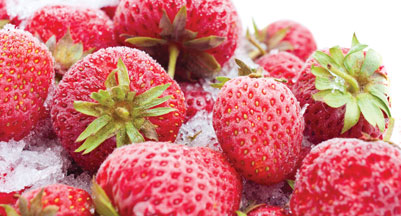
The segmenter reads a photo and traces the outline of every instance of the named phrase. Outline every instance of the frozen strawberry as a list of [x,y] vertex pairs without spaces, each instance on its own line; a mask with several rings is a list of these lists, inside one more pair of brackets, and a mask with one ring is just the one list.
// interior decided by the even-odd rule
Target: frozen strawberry
[[356,215],[360,216],[377,215],[401,215],[401,173],[397,171],[401,169],[401,152],[399,148],[384,142],[379,141],[375,142],[367,142],[356,139],[350,139],[336,138],[324,142],[313,148],[311,152],[304,160],[295,184],[295,189],[290,202],[291,209],[294,216],[307,215],[313,216],[322,215]]
[[206,111],[207,113],[211,113],[213,109],[214,103],[211,93],[205,91],[200,83],[193,83],[183,82],[179,84],[184,94],[186,106],[187,106],[187,110],[186,114],[185,121],[186,122],[196,115],[199,111]]
[[35,126],[44,109],[43,104],[48,94],[48,90],[54,76],[53,64],[53,60],[50,53],[46,47],[30,34],[21,30],[6,29],[8,30],[0,30],[0,47],[2,54],[0,57],[0,118],[0,141],[8,141],[12,139],[18,141],[25,137]]
[[279,52],[277,53],[267,54],[258,59],[256,63],[262,67],[268,72],[270,77],[287,80],[287,85],[291,89],[295,82],[297,80],[301,73],[304,62],[293,54],[286,52]]
[[[255,31],[255,35],[253,36],[248,33],[247,36],[250,41],[254,45],[259,49],[250,54],[252,58],[256,58],[273,50],[286,51],[293,54],[298,57],[303,61],[307,60],[312,53],[316,50],[317,46],[313,36],[311,32],[304,26],[296,22],[289,20],[280,20],[270,24],[270,25],[260,31],[254,23]],[[259,44],[260,42],[265,44],[267,48],[266,50],[262,48]]]
[[112,20],[114,16],[118,5],[120,1],[121,0],[115,0],[111,1],[108,5],[101,8],[101,10],[103,10]]
[[180,78],[192,80],[202,77],[208,77],[212,76],[220,71],[222,66],[232,57],[237,46],[241,28],[237,12],[231,0],[203,0],[181,1],[147,0],[122,0],[117,9],[114,21],[117,36],[122,43],[142,49],[146,51],[168,69],[168,72],[173,78],[176,73]]
[[[288,87],[281,83],[277,82],[271,78],[262,78],[260,74],[252,74],[248,76],[243,76],[227,81],[221,89],[215,104],[213,112],[213,125],[219,142],[223,150],[232,162],[237,171],[246,178],[258,183],[267,185],[279,182],[285,179],[294,169],[299,156],[303,136],[304,122],[298,102]],[[247,66],[237,60],[237,62],[240,66],[240,74],[250,70]]]
[[44,7],[35,12],[33,16],[28,20],[26,30],[37,36],[48,45],[56,61],[56,72],[62,75],[76,62],[88,54],[100,49],[116,45],[116,43],[113,32],[113,24],[109,17],[103,12],[99,10],[63,5],[55,5]]
[[337,46],[325,51],[316,51],[311,59],[307,61],[299,79],[292,90],[302,106],[308,105],[304,115],[306,126],[304,134],[310,142],[317,144],[323,141],[336,137],[340,137],[359,138],[365,135],[375,138],[382,139],[387,126],[386,122],[391,118],[391,114],[389,101],[389,81],[379,54],[373,50],[363,51],[367,46],[360,44],[354,35],[351,49],[342,49]]
[[100,50],[78,62],[66,73],[59,85],[54,97],[54,101],[51,111],[53,126],[59,139],[80,167],[88,171],[95,172],[103,161],[115,148],[126,144],[142,142],[148,140],[170,141],[174,142],[185,116],[185,104],[183,94],[178,85],[155,60],[145,53],[136,49],[125,47],[114,47]]
[[93,189],[96,208],[99,214],[111,216],[152,215],[233,215],[235,210],[239,208],[242,186],[240,177],[230,165],[227,159],[220,153],[204,147],[191,148],[186,146],[163,142],[146,142],[116,149],[106,160],[99,169]]
[[16,210],[10,206],[5,206],[8,216],[28,216],[32,215],[67,216],[90,216],[94,215],[94,208],[92,200],[88,192],[81,189],[76,188],[61,184],[55,184],[31,191],[23,193],[16,205]]
[[10,23],[17,26],[19,25],[21,21],[17,18],[19,17],[15,17],[11,19],[9,14],[7,10],[7,1],[5,0],[0,0],[0,29],[4,27],[6,24]]

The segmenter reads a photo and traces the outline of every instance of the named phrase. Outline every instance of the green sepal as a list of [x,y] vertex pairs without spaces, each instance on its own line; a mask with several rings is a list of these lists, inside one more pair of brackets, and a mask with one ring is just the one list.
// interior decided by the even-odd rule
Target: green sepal
[[218,83],[212,83],[210,86],[214,88],[220,89],[224,86],[226,82],[230,81],[231,79],[227,77],[216,77],[216,81],[217,79]]
[[168,100],[172,98],[172,96],[165,96],[165,97],[153,99],[153,100],[141,106],[141,109],[149,109],[153,107],[157,106],[163,103],[168,101]]
[[101,105],[108,107],[112,107],[116,104],[115,103],[112,98],[110,92],[105,90],[100,90],[97,92],[93,92],[90,97],[94,100],[98,102]]
[[120,57],[117,64],[117,71],[119,86],[128,86],[130,85],[130,81],[128,73],[128,70],[126,66]]
[[81,142],[86,139],[90,136],[95,134],[101,129],[109,123],[113,119],[108,115],[103,115],[95,120],[91,123],[89,125],[80,135],[76,140],[76,142]]
[[126,122],[125,124],[126,132],[128,136],[131,143],[140,143],[145,141],[145,140],[141,133],[136,128],[132,123],[133,122]]
[[126,38],[125,42],[129,43],[135,46],[143,48],[146,47],[150,47],[159,46],[167,44],[167,41],[163,39],[148,37],[132,37],[127,39]]
[[344,60],[344,66],[350,75],[355,76],[353,75],[357,75],[356,73],[360,71],[361,68],[364,61],[364,56],[363,52],[357,52],[350,55],[345,59]]
[[6,216],[20,216],[17,212],[12,206],[3,204],[0,204],[0,207],[3,207],[6,213]]
[[0,21],[0,29],[3,29],[5,25],[6,25],[11,22],[9,21],[11,20],[3,19],[1,20]]
[[290,186],[293,191],[295,187],[295,181],[293,180],[288,179],[286,180],[288,185]]
[[103,189],[97,183],[94,178],[92,181],[92,185],[91,187],[93,200],[95,207],[96,212],[101,216],[119,216],[119,215],[117,211],[112,204],[109,198]]
[[382,111],[379,106],[378,107],[376,103],[371,102],[375,100],[372,95],[371,95],[367,93],[362,93],[357,96],[357,99],[358,105],[362,113],[365,118],[371,125],[376,126],[383,132],[385,128],[385,122],[384,117]]
[[316,90],[317,89],[322,91],[327,90],[338,90],[342,92],[344,92],[346,88],[345,85],[344,81],[340,78],[333,76],[330,72],[325,69],[321,67],[318,67],[312,66],[311,72],[316,76],[315,83]]
[[110,89],[116,86],[118,86],[118,84],[115,75],[116,77],[116,74],[117,70],[113,70],[107,77],[105,83],[105,87],[108,89]]
[[176,109],[168,107],[158,107],[160,108],[148,109],[144,111],[139,115],[142,117],[152,117],[164,115],[172,112],[176,111]]
[[82,101],[74,101],[74,103],[73,105],[75,110],[84,114],[87,115],[95,117],[100,117],[102,113],[102,105],[97,103]]
[[181,39],[181,36],[185,30],[186,25],[187,21],[187,10],[186,6],[182,6],[176,15],[173,22],[172,27],[173,25],[173,38],[178,41],[179,40]]
[[346,109],[344,119],[344,124],[341,133],[342,134],[346,132],[358,123],[360,118],[360,114],[361,112],[358,105],[356,98],[352,97],[347,103],[346,105]]
[[110,138],[119,130],[120,126],[120,125],[116,123],[112,121],[103,127],[96,133],[89,136],[81,146],[74,151],[77,152],[82,152],[83,150],[83,154],[87,154],[91,152],[99,146],[105,141]]
[[[324,68],[328,70],[328,65],[331,65],[337,68],[340,68],[340,67],[337,63],[332,57],[325,53],[321,51],[315,51],[313,55],[313,58],[318,61],[320,65]],[[343,69],[339,69],[341,70]]]
[[196,50],[203,51],[215,48],[221,45],[226,39],[225,37],[221,37],[212,35],[213,36],[202,37],[204,38],[199,38],[187,41],[183,43],[184,46],[188,48],[191,48]]
[[[42,196],[43,198],[44,189],[41,189],[39,193],[37,193],[33,199],[32,198],[29,209],[28,200],[20,195],[19,200],[19,210],[21,214],[21,216],[56,216],[58,212],[59,208],[57,206],[51,205],[47,206],[43,209]],[[7,216],[11,216],[18,215],[14,210],[8,209],[12,212],[7,212]],[[7,207],[6,210],[7,211]]]
[[116,144],[117,148],[124,146],[127,142],[128,144],[126,131],[125,127],[122,127],[117,131],[116,136]]
[[373,49],[369,49],[366,53],[365,59],[362,66],[361,71],[361,73],[365,76],[371,76],[382,64],[382,59],[380,55],[375,51]]
[[243,212],[239,211],[234,212],[238,215],[236,216],[247,216],[247,214]]
[[393,131],[395,123],[395,119],[391,117],[390,116],[387,129],[383,139],[384,141],[389,142],[391,138]]
[[162,30],[160,34],[162,38],[166,38],[171,37],[171,36],[173,33],[173,26],[165,10],[163,8],[163,13],[161,19],[160,18],[159,28]]
[[288,33],[290,29],[291,28],[287,27],[279,30],[269,37],[267,43],[269,49],[273,49],[285,38]]
[[158,140],[158,135],[156,129],[156,128],[150,121],[146,120],[143,123],[141,129],[140,127],[140,132],[144,134],[145,137],[151,140],[159,141]]
[[353,96],[349,93],[344,93],[337,90],[333,90],[335,91],[329,89],[329,90],[320,91],[312,96],[314,100],[318,101],[322,101],[326,103],[329,106],[333,108],[338,108],[345,105],[352,97]]
[[164,91],[168,89],[171,85],[171,83],[167,83],[167,84],[154,87],[143,93],[139,95],[135,98],[136,105],[141,106],[145,105],[156,99],[162,95]]
[[338,46],[337,46],[330,48],[329,51],[332,58],[337,64],[341,66],[342,64],[343,66],[344,57],[343,53],[340,47]]
[[187,59],[184,61],[188,63],[185,66],[187,70],[192,72],[196,77],[212,77],[218,72],[221,70],[221,66],[214,56],[206,52],[198,51],[193,51],[191,52],[186,54],[184,58]]
[[380,102],[384,104],[384,107],[382,108],[385,112],[388,117],[392,117],[391,113],[390,106],[387,95],[388,94],[388,90],[387,86],[386,86],[378,84],[377,85],[373,85],[368,87],[367,89],[371,95],[375,96]]

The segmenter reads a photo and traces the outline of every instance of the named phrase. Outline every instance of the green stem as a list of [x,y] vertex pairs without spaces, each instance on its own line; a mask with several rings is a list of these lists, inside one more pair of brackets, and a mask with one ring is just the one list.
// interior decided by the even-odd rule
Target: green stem
[[328,63],[327,67],[331,72],[342,78],[349,84],[351,88],[351,92],[354,93],[358,93],[360,90],[360,88],[357,80],[352,76],[346,73],[341,71],[329,64]]
[[390,117],[387,130],[384,137],[384,141],[389,142],[391,138],[393,132],[395,120],[394,118]]
[[170,76],[170,77],[174,78],[176,66],[178,56],[179,56],[180,51],[177,46],[178,45],[173,44],[170,44],[169,47],[169,58],[168,73]]

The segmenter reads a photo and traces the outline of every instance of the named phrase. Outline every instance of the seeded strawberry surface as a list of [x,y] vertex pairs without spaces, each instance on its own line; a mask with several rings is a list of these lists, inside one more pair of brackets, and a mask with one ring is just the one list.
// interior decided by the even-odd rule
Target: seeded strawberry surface
[[49,87],[54,76],[53,65],[53,61],[50,53],[44,44],[42,44],[30,34],[19,30],[0,30],[0,46],[2,54],[0,58],[0,85],[0,141],[8,141],[11,139],[20,140],[27,135],[33,129],[44,109],[43,104],[47,96]]
[[183,82],[179,84],[183,92],[185,97],[185,101],[187,108],[186,116],[185,121],[186,122],[196,115],[198,112],[203,111],[207,111],[205,112],[210,113],[213,111],[214,101],[211,94],[210,93],[205,91],[201,85],[200,83],[193,83]]
[[217,137],[223,150],[228,156],[233,163],[233,166],[246,178],[261,184],[272,184],[283,180],[295,167],[300,151],[304,126],[303,119],[299,105],[296,99],[289,89],[283,84],[268,78],[261,78],[239,77],[225,83],[220,92],[213,111],[213,126],[216,132]]
[[263,206],[254,210],[247,214],[247,216],[286,216],[286,215],[282,209],[278,207],[272,206]]
[[120,216],[143,215],[232,215],[239,208],[241,188],[242,188],[240,177],[230,165],[227,160],[222,154],[209,149],[201,147],[191,148],[176,144],[147,142],[116,149],[106,160],[102,165],[96,177],[96,181],[104,190]]
[[185,105],[183,95],[177,83],[171,79],[161,66],[144,52],[135,49],[124,47],[113,48],[103,49],[87,57],[80,61],[71,68],[63,78],[55,94],[53,106],[51,112],[52,116],[53,126],[62,144],[70,153],[75,161],[83,168],[92,172],[95,172],[103,161],[113,150],[116,146],[116,138],[112,137],[108,139],[95,149],[86,155],[81,152],[75,152],[82,144],[82,142],[76,142],[77,138],[88,126],[95,118],[79,112],[74,109],[74,101],[84,101],[95,102],[90,96],[93,92],[97,92],[106,88],[105,83],[107,78],[112,71],[116,69],[119,58],[124,62],[128,70],[128,76],[130,80],[130,90],[139,95],[153,87],[165,84],[170,84],[166,91],[163,92],[162,96],[172,96],[167,101],[157,107],[169,107],[177,110],[161,116],[146,118],[155,126],[159,141],[175,141],[177,134],[185,115]]
[[401,152],[398,148],[383,142],[367,142],[355,139],[349,139],[335,138],[322,143],[312,150],[311,152],[304,160],[296,181],[294,194],[292,195],[290,203],[291,209],[294,215],[340,215],[401,215],[401,206],[400,202],[401,194],[401,175],[397,170],[401,170]]

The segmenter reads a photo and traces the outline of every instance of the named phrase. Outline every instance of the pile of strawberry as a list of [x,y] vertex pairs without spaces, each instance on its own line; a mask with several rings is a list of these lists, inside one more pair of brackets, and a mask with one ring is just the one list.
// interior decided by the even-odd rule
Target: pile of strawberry
[[[41,8],[16,28],[8,25],[0,31],[0,141],[22,140],[34,131],[41,120],[50,118],[54,135],[70,156],[77,168],[94,175],[91,194],[84,190],[61,184],[49,185],[39,189],[27,184],[25,192],[0,193],[0,215],[66,215],[134,216],[138,215],[397,215],[401,214],[401,150],[389,142],[394,122],[391,115],[391,98],[389,94],[389,80],[379,54],[358,41],[354,34],[350,48],[335,46],[329,49],[317,50],[315,40],[308,29],[293,21],[276,21],[260,31],[255,24],[254,35],[247,31],[248,45],[254,45],[249,54],[249,59],[235,59],[238,75],[230,79],[221,75],[223,69],[230,70],[236,49],[246,49],[239,46],[242,30],[237,12],[231,0],[195,0],[189,1],[168,0],[121,0],[118,6],[102,8],[107,12],[74,6],[54,5]],[[212,124],[222,152],[203,147],[190,147],[174,143],[182,125],[186,123],[200,112],[213,114]],[[290,202],[283,206],[270,206],[267,202],[241,206],[243,179],[261,185],[271,185],[285,181],[292,187]],[[209,82],[218,90],[217,99],[201,85]],[[4,1],[0,1],[2,18],[9,20]],[[261,68],[251,68],[242,61],[251,59]],[[19,18],[13,18],[10,23],[20,24]],[[49,96],[49,90],[54,84],[55,93]],[[0,174],[0,182],[7,174]]]

